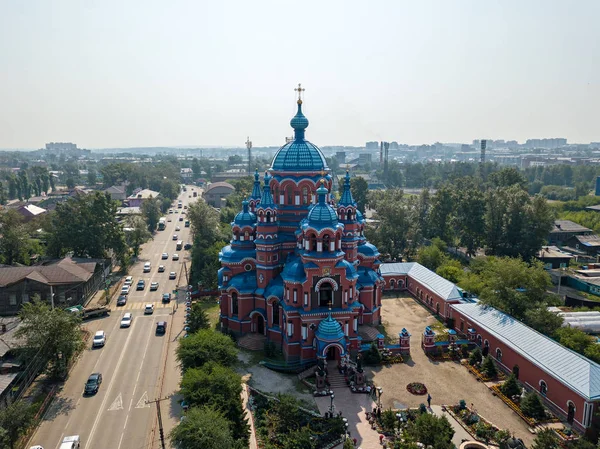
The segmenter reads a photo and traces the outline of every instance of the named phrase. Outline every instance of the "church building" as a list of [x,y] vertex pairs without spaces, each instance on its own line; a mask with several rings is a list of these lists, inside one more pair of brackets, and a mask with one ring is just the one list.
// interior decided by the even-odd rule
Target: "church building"
[[350,175],[346,174],[342,196],[336,204],[332,194],[332,176],[324,156],[318,147],[304,138],[309,122],[302,112],[301,88],[298,88],[297,114],[290,120],[295,138],[278,150],[261,184],[259,174],[255,172],[253,191],[232,223],[232,240],[220,253],[221,268],[218,273],[220,296],[220,317],[222,329],[240,336],[250,333],[261,334],[281,347],[287,361],[306,362],[322,358],[336,359],[360,348],[359,327],[363,324],[379,324],[382,293],[384,282],[379,272],[379,253],[376,247],[366,241],[364,234],[365,221],[350,192]]

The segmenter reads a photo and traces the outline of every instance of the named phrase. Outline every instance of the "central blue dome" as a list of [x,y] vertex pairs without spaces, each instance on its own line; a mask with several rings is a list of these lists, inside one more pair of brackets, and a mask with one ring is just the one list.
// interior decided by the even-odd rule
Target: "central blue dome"
[[325,201],[325,196],[328,192],[326,188],[321,185],[317,191],[317,195],[319,196],[319,200],[310,210],[307,217],[307,223],[308,225],[316,228],[327,227],[335,228],[338,223],[338,218],[335,209]]
[[309,123],[307,118],[303,114],[301,108],[302,102],[298,100],[298,109],[297,113],[291,120],[290,125],[294,128],[295,134],[294,140],[281,147],[276,154],[271,165],[271,169],[277,171],[317,171],[328,170],[327,164],[324,156],[319,148],[304,138],[305,129],[307,128]]

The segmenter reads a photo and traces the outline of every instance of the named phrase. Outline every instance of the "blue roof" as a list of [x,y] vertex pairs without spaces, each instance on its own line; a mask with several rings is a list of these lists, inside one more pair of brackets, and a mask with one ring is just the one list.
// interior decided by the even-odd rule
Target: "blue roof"
[[295,139],[280,148],[274,158],[271,167],[272,170],[281,171],[315,171],[328,170],[327,164],[324,156],[319,148],[304,138],[304,133],[309,124],[308,120],[303,114],[301,108],[301,101],[298,101],[298,113],[292,119],[290,123],[295,132]]
[[321,321],[315,334],[316,338],[323,341],[338,341],[345,337],[341,324],[332,318],[331,313],[330,313],[327,318]]
[[449,306],[464,315],[472,322],[488,332],[520,355],[588,400],[595,400],[600,398],[600,365],[573,351],[566,348],[550,338],[536,331],[510,316],[491,307],[486,307],[473,302],[463,304],[453,304]]
[[357,247],[357,252],[367,257],[376,257],[380,255],[379,251],[378,250],[373,244],[366,242]]
[[249,211],[249,204],[247,200],[242,201],[243,210],[237,214],[234,220],[234,224],[241,227],[246,226],[253,226],[256,222],[256,218],[255,214]]
[[329,227],[335,228],[338,223],[338,218],[335,209],[325,201],[325,197],[328,191],[322,184],[317,190],[318,197],[318,203],[313,206],[309,211],[306,223],[308,226],[316,228]]
[[254,176],[254,181],[252,193],[250,197],[250,198],[255,199],[260,199],[261,197],[261,190],[259,176],[258,170],[256,170]]
[[270,188],[270,182],[272,178],[267,172],[264,178],[264,184],[263,191],[260,202],[257,208],[263,209],[272,208],[272,209],[276,208]]
[[284,269],[281,275],[284,281],[297,282],[304,282],[306,279],[306,275],[304,269],[304,265],[302,261],[299,257],[295,256],[296,257],[290,258],[286,261]]
[[358,222],[360,223],[364,223],[365,221],[363,214],[357,208],[356,213],[356,217]]
[[462,296],[456,285],[432,271],[416,262],[406,262],[404,263],[385,263],[380,265],[380,272],[383,276],[399,274],[407,275],[424,285],[433,292],[445,300],[463,300]]
[[336,268],[338,268],[345,267],[346,271],[346,278],[349,279],[353,279],[359,276],[353,264],[344,259],[342,259],[336,264]]
[[380,276],[373,270],[369,268],[363,267],[359,267],[358,272],[359,276],[357,282],[364,286],[369,286],[374,285],[379,279],[380,281]]
[[279,276],[270,281],[264,293],[264,298],[266,299],[272,296],[276,297],[281,300],[283,298],[284,292],[282,278]]
[[350,176],[348,170],[346,173],[343,192],[338,204],[344,206],[357,206],[353,198],[351,191]]
[[247,258],[256,259],[256,249],[242,249],[234,248],[230,245],[226,245],[228,246],[223,247],[219,254],[219,258],[222,263],[238,263]]
[[241,273],[232,277],[230,281],[228,282],[227,289],[231,288],[235,288],[241,293],[252,293],[256,290],[257,286],[256,279],[256,271],[250,271]]

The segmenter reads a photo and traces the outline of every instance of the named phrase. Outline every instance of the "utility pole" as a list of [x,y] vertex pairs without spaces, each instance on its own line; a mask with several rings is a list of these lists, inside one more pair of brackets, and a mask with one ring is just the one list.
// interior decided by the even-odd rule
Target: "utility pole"
[[248,175],[252,174],[251,173],[251,155],[252,143],[249,139],[249,137],[247,137],[247,141],[245,143],[247,148],[248,154]]
[[157,415],[159,427],[159,433],[161,444],[162,449],[166,449],[162,419],[160,407],[160,402],[163,401],[170,399],[170,397],[164,397],[166,398],[161,398],[151,401],[146,401],[147,404],[156,403],[157,411]]

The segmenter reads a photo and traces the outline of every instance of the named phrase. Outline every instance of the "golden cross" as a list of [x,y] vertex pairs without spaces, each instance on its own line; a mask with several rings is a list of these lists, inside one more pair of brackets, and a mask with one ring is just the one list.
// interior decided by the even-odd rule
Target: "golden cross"
[[306,91],[304,90],[306,89],[301,87],[301,83],[299,83],[297,88],[294,89],[294,91],[298,92],[298,102],[302,103],[301,96],[302,92]]

